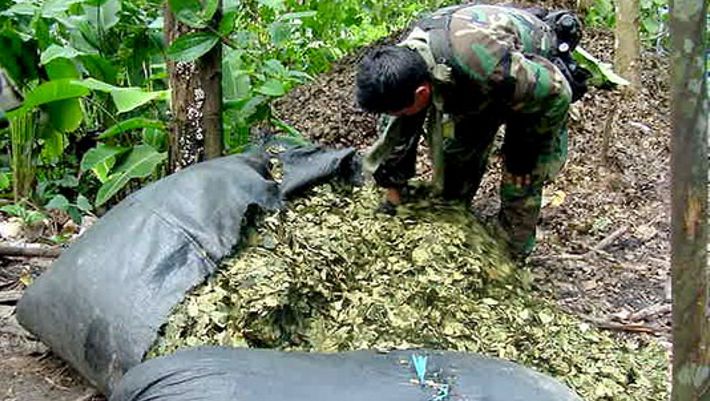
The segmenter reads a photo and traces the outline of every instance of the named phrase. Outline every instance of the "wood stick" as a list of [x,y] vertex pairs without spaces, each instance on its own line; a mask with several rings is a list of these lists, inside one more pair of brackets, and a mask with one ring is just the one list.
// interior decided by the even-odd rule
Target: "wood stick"
[[601,329],[620,331],[634,332],[636,333],[659,334],[664,331],[661,328],[642,324],[628,324],[618,323],[585,315],[578,315],[584,320],[595,325],[597,327]]
[[591,252],[597,252],[602,250],[606,247],[612,243],[622,235],[628,230],[628,226],[622,226],[600,241],[598,244],[591,248]]
[[608,246],[621,236],[628,230],[628,226],[622,226],[603,239],[593,247],[586,246],[590,250],[584,253],[576,254],[564,253],[556,255],[540,256],[534,256],[530,258],[532,261],[552,259],[567,260],[578,260],[585,259],[596,253],[596,254],[609,255],[602,250]]
[[672,304],[663,303],[653,305],[639,310],[631,314],[628,318],[629,321],[639,321],[644,320],[666,314],[671,312],[672,308]]
[[48,247],[28,247],[4,245],[0,245],[0,256],[34,257],[51,258],[55,258],[59,257],[62,251],[60,248]]
[[21,297],[23,293],[23,291],[17,290],[9,290],[11,291],[6,291],[0,292],[0,304],[12,303],[16,303]]

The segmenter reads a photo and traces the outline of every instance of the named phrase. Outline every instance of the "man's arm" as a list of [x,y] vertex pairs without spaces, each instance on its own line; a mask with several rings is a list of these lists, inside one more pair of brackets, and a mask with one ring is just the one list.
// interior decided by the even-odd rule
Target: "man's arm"
[[548,60],[540,56],[517,53],[513,53],[511,59],[510,78],[516,85],[510,104],[513,117],[508,124],[503,150],[506,170],[512,183],[521,186],[530,184],[530,176],[545,158],[555,152],[554,145],[555,139],[565,129],[571,96],[569,85],[560,71]]
[[365,158],[365,170],[371,173],[377,185],[388,189],[386,200],[393,204],[400,203],[401,189],[405,187],[409,179],[415,175],[417,147],[420,138],[423,133],[423,125],[426,114],[425,110],[413,116],[388,117],[383,134],[368,152]]

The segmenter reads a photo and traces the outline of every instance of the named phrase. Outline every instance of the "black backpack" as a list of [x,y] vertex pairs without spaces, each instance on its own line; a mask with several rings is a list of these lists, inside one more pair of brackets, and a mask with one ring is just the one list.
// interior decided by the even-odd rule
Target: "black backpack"
[[582,26],[581,22],[577,16],[571,12],[566,10],[562,10],[549,13],[545,11],[545,15],[541,19],[552,29],[555,34],[557,42],[553,55],[550,59],[566,78],[569,83],[572,90],[572,102],[578,100],[588,91],[587,80],[592,76],[591,72],[577,64],[572,55],[572,53],[579,43],[582,36]]

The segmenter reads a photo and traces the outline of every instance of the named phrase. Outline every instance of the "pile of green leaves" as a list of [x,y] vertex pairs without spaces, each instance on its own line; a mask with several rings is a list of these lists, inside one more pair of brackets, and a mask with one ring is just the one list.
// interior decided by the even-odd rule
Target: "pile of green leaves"
[[354,188],[350,194],[327,185],[314,190],[310,196],[292,202],[288,209],[268,216],[247,235],[242,250],[203,285],[195,289],[172,313],[149,356],[167,354],[181,347],[208,344],[275,348],[287,350],[336,351],[371,348],[382,349],[424,347],[482,353],[521,362],[565,381],[588,400],[666,400],[666,354],[658,345],[637,340],[618,340],[562,312],[530,288],[530,274],[513,267],[498,244],[470,214],[459,207],[426,201],[400,210],[395,218],[373,213],[381,197],[372,187]]

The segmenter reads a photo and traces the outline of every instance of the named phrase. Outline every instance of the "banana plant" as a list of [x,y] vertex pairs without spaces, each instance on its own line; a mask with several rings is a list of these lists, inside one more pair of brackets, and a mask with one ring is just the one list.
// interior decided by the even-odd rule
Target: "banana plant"
[[[165,159],[167,142],[163,124],[149,118],[162,113],[156,104],[165,103],[169,97],[163,82],[150,80],[150,75],[142,72],[155,67],[155,61],[163,58],[159,53],[162,42],[159,29],[151,28],[144,21],[151,16],[136,3],[154,0],[125,1],[119,0],[16,0],[0,13],[0,43],[4,53],[0,64],[18,84],[25,97],[24,105],[6,114],[9,119],[16,122],[16,128],[32,129],[32,133],[20,135],[19,129],[11,129],[14,138],[25,138],[25,144],[13,144],[14,148],[31,149],[24,164],[33,167],[64,158],[69,146],[85,139],[98,144],[82,155],[82,165],[105,146],[115,146],[124,149],[103,173],[99,167],[85,169],[94,172],[100,184],[95,202],[98,207],[111,199],[133,179],[142,179],[156,172]],[[64,205],[65,195],[50,193],[48,206]],[[127,47],[136,40],[143,42],[126,53]],[[159,14],[159,2],[155,1],[153,15]],[[29,118],[35,118],[34,123],[19,124]],[[76,205],[86,206],[85,202],[76,201]],[[130,85],[131,81],[143,86]],[[143,132],[136,137],[134,131]]]

